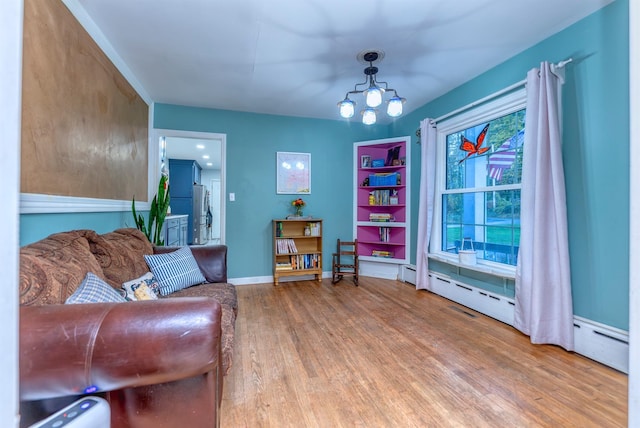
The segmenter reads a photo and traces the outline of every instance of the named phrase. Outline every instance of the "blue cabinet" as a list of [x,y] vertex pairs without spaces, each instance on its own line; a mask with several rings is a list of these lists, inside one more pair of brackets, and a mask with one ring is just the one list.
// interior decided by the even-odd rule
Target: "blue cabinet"
[[187,223],[189,227],[187,227],[187,244],[194,244],[193,227],[190,226],[195,222],[193,209],[194,205],[193,200],[194,184],[200,184],[201,178],[201,168],[197,161],[193,160],[169,159],[170,206],[172,214],[177,215],[188,215]]
[[197,161],[193,160],[169,159],[170,194],[172,199],[175,197],[182,197],[191,198],[193,195],[193,184],[201,184],[201,168]]

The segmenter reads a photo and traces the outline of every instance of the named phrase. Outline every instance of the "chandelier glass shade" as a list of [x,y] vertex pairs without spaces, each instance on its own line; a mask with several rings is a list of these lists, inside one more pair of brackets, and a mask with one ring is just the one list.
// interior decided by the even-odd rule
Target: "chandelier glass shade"
[[382,102],[382,95],[384,90],[376,86],[371,86],[364,91],[366,105],[370,107],[378,107]]
[[340,115],[344,118],[350,118],[354,115],[355,107],[355,102],[347,98],[344,98],[346,99],[339,103],[340,111]]
[[[363,123],[369,125],[376,123],[377,117],[377,108],[383,103],[384,94],[392,91],[394,95],[387,102],[387,114],[391,117],[397,117],[401,115],[403,110],[403,105],[406,101],[406,98],[399,97],[395,89],[389,88],[387,82],[377,80],[377,76],[378,68],[373,65],[373,62],[377,60],[379,56],[378,52],[366,52],[363,57],[365,61],[369,62],[369,66],[364,69],[365,81],[354,86],[354,90],[347,92],[345,99],[338,103],[339,111],[342,118],[350,118],[354,115],[356,102],[348,98],[352,94],[363,94],[365,98],[365,103],[366,107],[361,111]],[[368,85],[364,90],[358,88]]]
[[397,117],[401,115],[403,111],[403,104],[406,100],[395,95],[395,96],[391,98],[388,102],[387,107],[387,114],[392,117]]
[[368,107],[363,110],[362,115],[362,122],[367,125],[371,125],[375,123],[377,118],[376,117],[376,113],[375,109],[371,107]]

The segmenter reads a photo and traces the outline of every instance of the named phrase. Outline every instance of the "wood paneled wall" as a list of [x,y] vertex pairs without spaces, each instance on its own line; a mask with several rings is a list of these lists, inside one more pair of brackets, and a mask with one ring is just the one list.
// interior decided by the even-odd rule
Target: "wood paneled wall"
[[24,23],[21,168],[21,192],[51,195],[121,200],[147,200],[148,176],[148,106],[60,0],[24,0]]

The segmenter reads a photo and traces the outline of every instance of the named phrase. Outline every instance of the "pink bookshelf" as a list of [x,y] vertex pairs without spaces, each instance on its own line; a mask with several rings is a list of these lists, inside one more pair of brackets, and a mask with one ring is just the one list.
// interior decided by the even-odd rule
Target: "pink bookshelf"
[[410,177],[409,173],[410,137],[400,137],[389,139],[359,142],[354,144],[354,234],[358,241],[358,252],[361,260],[373,262],[402,264],[409,263],[409,247]]

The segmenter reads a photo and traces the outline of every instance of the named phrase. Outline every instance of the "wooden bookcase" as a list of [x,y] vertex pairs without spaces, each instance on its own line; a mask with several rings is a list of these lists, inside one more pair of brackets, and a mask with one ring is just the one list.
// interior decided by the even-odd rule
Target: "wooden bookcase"
[[322,277],[322,238],[323,228],[321,219],[273,219],[272,223],[273,231],[273,269],[274,285],[278,285],[279,277],[291,276],[314,275],[316,280],[321,281]]
[[[391,277],[396,276],[397,265],[409,263],[410,227],[410,137],[399,137],[388,139],[359,142],[354,144],[354,235],[358,240],[358,251],[360,261],[365,263],[362,268],[366,269],[366,261],[377,266],[372,271],[388,271]],[[388,264],[386,269],[382,264]]]

